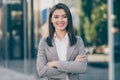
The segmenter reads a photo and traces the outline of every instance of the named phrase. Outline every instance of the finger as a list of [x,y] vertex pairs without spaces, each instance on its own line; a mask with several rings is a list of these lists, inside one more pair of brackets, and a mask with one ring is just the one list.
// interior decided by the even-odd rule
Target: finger
[[80,61],[87,60],[87,58],[77,58],[76,60]]
[[77,56],[77,58],[86,58],[86,56]]
[[85,57],[87,55],[79,55],[77,56]]

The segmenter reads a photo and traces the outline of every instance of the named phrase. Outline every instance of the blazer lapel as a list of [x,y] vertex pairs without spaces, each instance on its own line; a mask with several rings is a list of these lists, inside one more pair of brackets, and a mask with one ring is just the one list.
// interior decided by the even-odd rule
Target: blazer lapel
[[67,50],[67,60],[69,60],[71,56],[72,55],[75,48],[76,43],[74,46],[70,46],[70,45],[69,43]]
[[52,56],[55,60],[59,60],[56,48],[54,41],[52,41],[53,45],[53,47],[49,47],[50,55],[52,55]]

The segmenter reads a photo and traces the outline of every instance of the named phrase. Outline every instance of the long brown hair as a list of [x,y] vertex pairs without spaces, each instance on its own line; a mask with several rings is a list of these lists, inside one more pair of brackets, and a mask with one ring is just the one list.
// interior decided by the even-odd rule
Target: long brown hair
[[72,16],[70,11],[68,7],[64,4],[63,3],[59,3],[54,6],[53,7],[50,12],[49,17],[49,36],[47,37],[47,41],[46,39],[48,45],[52,47],[52,40],[54,35],[55,29],[51,21],[51,16],[52,18],[53,12],[57,9],[64,9],[65,12],[67,16],[68,20],[68,24],[66,28],[66,30],[68,33],[70,44],[71,46],[75,44],[77,40],[76,39],[73,28]]

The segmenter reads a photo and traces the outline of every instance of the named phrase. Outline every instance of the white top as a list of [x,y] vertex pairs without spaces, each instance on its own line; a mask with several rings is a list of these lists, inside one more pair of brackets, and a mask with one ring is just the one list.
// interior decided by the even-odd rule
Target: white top
[[59,59],[59,60],[64,61],[66,61],[67,53],[68,41],[69,41],[68,36],[68,34],[66,34],[64,38],[60,40],[56,35],[55,33],[54,38],[56,47]]
[[[67,49],[69,40],[68,35],[68,34],[67,32],[63,39],[60,40],[57,36],[58,35],[54,34],[54,38],[57,51],[58,55],[60,61],[66,61],[67,55]],[[66,76],[66,80],[69,80],[68,77],[69,76]]]

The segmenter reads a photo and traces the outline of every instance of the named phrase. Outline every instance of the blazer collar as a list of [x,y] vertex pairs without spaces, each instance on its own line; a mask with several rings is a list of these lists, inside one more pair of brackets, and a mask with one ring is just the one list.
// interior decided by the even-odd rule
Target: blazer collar
[[53,47],[51,47],[51,51],[53,52],[53,56],[55,56],[55,59],[58,60],[59,60],[59,59],[56,47],[54,40],[53,38],[52,43]]
[[75,46],[76,44],[72,46],[71,47],[69,43],[67,50],[67,61],[69,61],[69,60],[72,55],[74,50],[75,50]]

